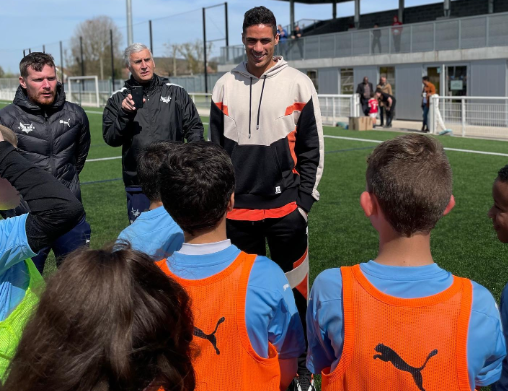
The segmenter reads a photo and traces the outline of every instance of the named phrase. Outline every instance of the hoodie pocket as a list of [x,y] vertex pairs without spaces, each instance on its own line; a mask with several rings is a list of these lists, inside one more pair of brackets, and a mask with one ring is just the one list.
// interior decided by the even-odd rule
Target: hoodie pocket
[[284,191],[282,172],[278,159],[276,150],[274,146],[246,145],[235,145],[231,157],[235,168],[236,184],[236,194],[249,194],[270,197],[276,197]]

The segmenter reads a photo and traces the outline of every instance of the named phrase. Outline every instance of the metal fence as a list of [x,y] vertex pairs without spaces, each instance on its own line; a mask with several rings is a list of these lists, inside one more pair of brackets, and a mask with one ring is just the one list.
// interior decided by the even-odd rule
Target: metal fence
[[508,138],[508,97],[441,97],[436,95],[431,98],[431,105],[429,115],[429,123],[431,132],[435,134],[452,131],[452,134],[456,136],[470,137],[493,138],[504,139]]
[[[495,14],[455,19],[446,19],[432,22],[403,25],[398,27],[398,34],[394,27],[359,30],[337,33],[318,35],[313,35],[279,43],[276,48],[276,54],[281,55],[288,60],[294,60],[328,58],[334,58],[383,54],[409,53],[502,46],[508,46],[508,13]],[[238,63],[246,60],[244,45],[221,47],[220,65]]]

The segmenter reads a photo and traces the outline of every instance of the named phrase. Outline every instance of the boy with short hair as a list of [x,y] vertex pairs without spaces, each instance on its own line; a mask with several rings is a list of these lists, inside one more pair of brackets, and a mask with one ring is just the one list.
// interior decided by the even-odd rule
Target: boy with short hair
[[456,277],[434,263],[430,249],[430,232],[442,216],[450,212],[455,203],[452,193],[452,170],[442,147],[435,139],[412,133],[381,143],[369,157],[366,176],[368,189],[360,197],[361,206],[379,235],[379,252],[376,260],[350,267],[326,270],[318,276],[312,289],[307,320],[307,330],[309,343],[307,365],[313,373],[323,373],[321,390],[328,391],[348,389],[367,391],[385,389],[410,390],[470,390],[493,383],[500,377],[502,361],[506,351],[499,315],[493,298],[486,288],[468,279]]
[[162,203],[158,183],[158,173],[163,163],[168,155],[178,144],[173,142],[165,141],[159,141],[151,144],[142,151],[138,159],[137,173],[140,184],[144,193],[150,201],[150,205],[149,210],[141,213],[134,222],[120,233],[118,240],[129,241],[133,249],[143,252],[159,260],[168,256],[180,249],[184,241],[183,232],[170,215],[165,210]]
[[265,391],[286,390],[297,372],[297,359],[305,350],[304,334],[291,288],[281,268],[266,257],[246,254],[230,243],[226,235],[226,214],[233,209],[235,182],[234,169],[228,154],[219,146],[212,143],[194,142],[181,145],[169,155],[166,162],[161,169],[159,178],[161,198],[164,206],[183,230],[185,239],[182,249],[169,258],[158,263],[165,272],[186,288],[193,302],[193,312],[195,320],[195,342],[200,349],[200,354],[195,363],[198,390],[246,390],[257,389]]
[[[499,170],[498,175],[493,185],[492,194],[494,202],[493,206],[489,210],[488,215],[492,220],[494,229],[500,242],[504,243],[508,243],[508,165]],[[508,337],[508,283],[504,288],[501,295],[500,310],[505,339]],[[493,388],[497,391],[508,391],[508,362],[505,358],[503,362],[503,368],[500,380]]]

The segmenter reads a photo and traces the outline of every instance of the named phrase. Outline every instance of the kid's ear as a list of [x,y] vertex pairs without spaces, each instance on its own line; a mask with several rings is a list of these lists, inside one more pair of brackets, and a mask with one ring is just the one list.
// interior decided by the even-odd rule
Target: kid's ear
[[231,195],[229,203],[228,202],[227,212],[231,212],[233,210],[234,206],[234,193],[231,194],[233,195]]
[[360,199],[360,204],[365,213],[366,217],[371,217],[376,211],[376,203],[375,196],[372,194],[366,191],[365,191],[361,194]]
[[455,205],[455,200],[453,195],[451,195],[450,200],[448,204],[443,213],[443,216],[447,215],[454,207]]

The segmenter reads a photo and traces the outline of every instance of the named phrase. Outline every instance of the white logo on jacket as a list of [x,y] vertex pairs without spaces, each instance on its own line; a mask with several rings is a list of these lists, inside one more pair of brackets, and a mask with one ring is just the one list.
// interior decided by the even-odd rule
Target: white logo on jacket
[[170,104],[168,103],[171,101],[171,97],[169,95],[166,97],[162,97],[161,95],[160,101],[162,101],[164,103]]
[[20,122],[19,125],[18,129],[27,134],[36,129],[32,123],[28,124],[24,124]]
[[281,189],[280,186],[277,186],[275,189],[275,194],[280,194],[281,193]]
[[68,126],[70,129],[70,119],[69,117],[68,121],[66,121],[60,120],[60,124],[64,124]]

